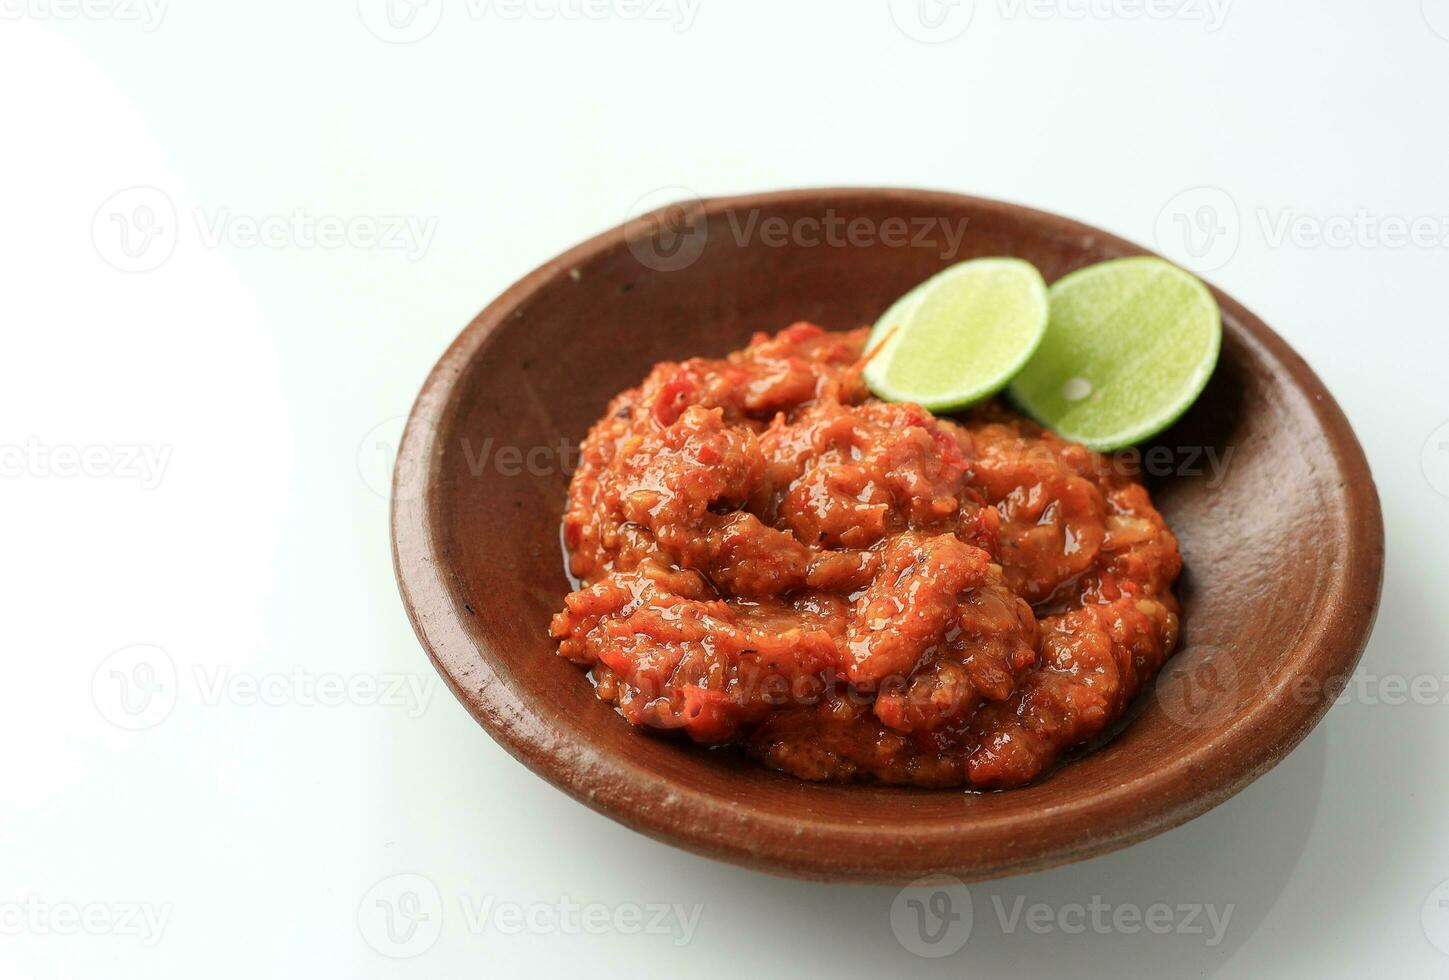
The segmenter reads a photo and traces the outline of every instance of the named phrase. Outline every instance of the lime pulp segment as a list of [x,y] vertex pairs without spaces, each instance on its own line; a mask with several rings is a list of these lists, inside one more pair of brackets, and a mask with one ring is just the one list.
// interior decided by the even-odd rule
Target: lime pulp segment
[[1033,357],[1011,383],[1010,394],[1029,413],[1063,437],[1102,451],[1119,449],[1159,433],[1176,421],[1202,392],[1216,364],[1221,344],[1221,314],[1210,291],[1196,278],[1161,259],[1142,257],[1108,261],[1075,272],[1054,283],[1049,292],[1051,309],[1047,331]]
[[1002,389],[1032,356],[1046,329],[1048,309],[1047,290],[1038,270],[1029,263],[1014,258],[985,258],[971,260],[951,267],[907,293],[882,316],[871,333],[867,349],[875,352],[864,370],[865,381],[878,396],[890,401],[911,401],[935,411],[959,410]]

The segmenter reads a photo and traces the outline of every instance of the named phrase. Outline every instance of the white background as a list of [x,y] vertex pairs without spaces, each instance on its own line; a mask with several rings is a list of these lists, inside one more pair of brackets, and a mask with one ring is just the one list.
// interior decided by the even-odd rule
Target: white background
[[[1188,2],[978,0],[947,8],[908,2],[649,1],[643,17],[629,0],[532,0],[519,16],[454,0],[422,0],[401,45],[377,2],[85,0],[0,0],[0,412],[5,678],[0,687],[0,974],[16,977],[466,976],[781,975],[1442,975],[1449,970],[1449,863],[1445,628],[1449,623],[1449,410],[1444,276],[1449,269],[1449,0]],[[517,277],[670,185],[710,193],[828,184],[892,184],[963,190],[1062,211],[1193,263],[1275,326],[1318,370],[1357,427],[1382,492],[1390,557],[1379,624],[1352,691],[1286,762],[1209,816],[1127,851],[1046,873],[971,887],[974,930],[952,958],[917,958],[890,925],[895,890],[794,883],[704,860],[639,837],[571,801],[505,756],[437,682],[403,615],[390,571],[384,488],[391,445],[424,373],[465,321]],[[1173,933],[1071,927],[1093,897],[1117,910],[1172,904]],[[677,902],[698,918],[665,934],[632,928],[631,909]],[[1181,920],[1177,904],[1233,907],[1220,943]],[[560,903],[600,904],[612,925],[596,936],[558,918]],[[368,226],[400,218],[423,230],[404,249],[367,239]],[[1038,930],[1003,924],[993,903],[1049,908]],[[530,911],[522,932],[468,915],[488,903]],[[350,243],[320,243],[290,222],[346,222]],[[1406,704],[1392,678],[1421,685]]]

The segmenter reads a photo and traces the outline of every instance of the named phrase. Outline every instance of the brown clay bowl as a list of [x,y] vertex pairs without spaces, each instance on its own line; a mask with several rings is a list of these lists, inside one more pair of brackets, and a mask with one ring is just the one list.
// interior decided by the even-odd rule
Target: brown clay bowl
[[[1026,788],[988,793],[805,783],[733,756],[635,730],[594,697],[584,673],[556,655],[546,627],[568,589],[558,542],[568,475],[559,463],[559,442],[577,444],[613,394],[638,382],[656,361],[735,350],[757,329],[774,331],[802,318],[839,330],[871,322],[903,291],[949,263],[981,255],[1016,255],[1036,263],[1049,282],[1085,264],[1144,251],[1118,238],[1061,217],[984,199],[911,190],[807,190],[691,202],[605,233],[564,253],[507,290],[464,330],[425,381],[399,452],[393,513],[394,559],[402,596],[419,638],[454,693],[490,734],[527,766],[585,804],[643,833],[699,853],[782,874],[840,881],[904,881],[939,871],[975,880],[1034,870],[1116,849],[1179,825],[1227,799],[1282,759],[1324,714],[1355,665],[1375,619],[1383,562],[1382,517],[1366,459],[1339,407],[1303,360],[1254,315],[1219,291],[1225,331],[1220,365],[1205,395],[1172,430],[1157,440],[1159,464],[1149,484],[1184,551],[1182,647],[1120,734]],[[953,250],[939,229],[927,242],[915,230],[940,219],[966,232]],[[834,241],[821,231],[834,216]]]

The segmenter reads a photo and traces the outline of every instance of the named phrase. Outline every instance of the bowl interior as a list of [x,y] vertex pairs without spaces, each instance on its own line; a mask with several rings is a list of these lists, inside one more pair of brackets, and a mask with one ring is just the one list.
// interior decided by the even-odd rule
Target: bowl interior
[[[802,192],[695,204],[582,245],[511,289],[462,335],[424,390],[401,456],[418,462],[415,484],[398,475],[399,572],[419,633],[460,698],[515,755],[582,800],[646,832],[704,852],[788,873],[850,879],[903,879],[938,869],[978,878],[1050,864],[1130,842],[1193,816],[1234,792],[1298,742],[1326,706],[1301,679],[1348,675],[1365,640],[1376,591],[1373,488],[1347,425],[1306,367],[1268,330],[1221,293],[1226,330],[1220,365],[1204,396],[1177,426],[1146,448],[1139,463],[1183,551],[1183,645],[1120,735],[1027,788],[987,794],[803,783],[723,753],[636,731],[595,698],[582,671],[556,656],[547,625],[568,590],[558,538],[571,453],[615,393],[639,382],[655,361],[724,353],[800,319],[840,330],[871,322],[903,291],[950,263],[976,256],[1014,255],[1035,263],[1049,282],[1079,267],[1141,250],[1071,221],[994,202],[917,192]],[[427,586],[407,566],[431,562]],[[413,517],[425,533],[405,541]],[[843,237],[825,240],[832,218]]]

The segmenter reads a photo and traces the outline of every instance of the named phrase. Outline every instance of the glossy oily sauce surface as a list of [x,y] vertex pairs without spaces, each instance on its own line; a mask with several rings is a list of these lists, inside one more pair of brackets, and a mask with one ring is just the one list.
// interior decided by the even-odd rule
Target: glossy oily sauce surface
[[999,788],[1028,784],[1072,748],[1105,733],[1170,654],[1177,640],[1177,604],[1170,590],[1181,566],[1176,542],[1141,485],[1114,459],[1068,443],[998,405],[983,406],[957,422],[872,397],[858,376],[866,330],[834,333],[801,322],[722,359],[660,363],[641,386],[618,395],[585,440],[563,528],[572,573],[581,583],[551,625],[562,655],[590,669],[597,694],[638,727],[680,730],[702,744],[738,743],[765,764],[806,779]]

